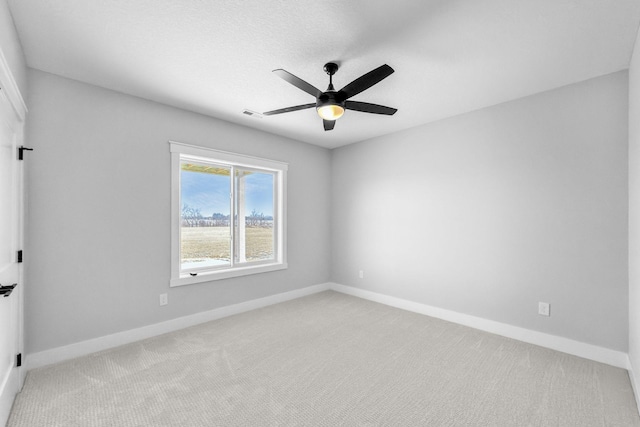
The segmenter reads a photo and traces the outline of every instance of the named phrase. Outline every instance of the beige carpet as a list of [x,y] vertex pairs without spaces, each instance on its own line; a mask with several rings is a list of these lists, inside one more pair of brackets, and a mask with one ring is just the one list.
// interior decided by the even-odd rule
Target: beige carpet
[[627,371],[334,292],[323,293],[253,311],[30,372],[25,387],[15,402],[8,426],[66,426],[386,426],[640,426]]

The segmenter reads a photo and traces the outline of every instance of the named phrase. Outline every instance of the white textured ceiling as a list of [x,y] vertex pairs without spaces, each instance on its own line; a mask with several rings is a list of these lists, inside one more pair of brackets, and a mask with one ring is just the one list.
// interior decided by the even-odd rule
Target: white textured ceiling
[[[417,0],[413,1],[343,0],[235,0],[8,0],[29,66],[41,70],[329,148],[341,146],[627,68],[640,19],[640,0]],[[332,60],[341,66],[333,81],[337,89],[385,62],[396,70],[391,76],[352,99],[399,108],[393,117],[347,111],[332,131],[325,132],[314,108],[260,119],[242,114],[244,108],[260,112],[314,102],[314,98],[277,77],[271,71],[281,67],[324,91],[329,79],[321,67]]]

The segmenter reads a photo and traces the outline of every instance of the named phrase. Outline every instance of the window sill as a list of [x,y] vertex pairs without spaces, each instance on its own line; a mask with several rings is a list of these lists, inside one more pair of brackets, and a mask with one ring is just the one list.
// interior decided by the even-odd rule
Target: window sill
[[192,276],[188,275],[175,278],[170,279],[170,287],[174,287],[193,284],[225,279],[280,270],[287,269],[288,267],[286,263],[277,263],[273,264],[265,264],[215,271],[198,273],[197,276]]

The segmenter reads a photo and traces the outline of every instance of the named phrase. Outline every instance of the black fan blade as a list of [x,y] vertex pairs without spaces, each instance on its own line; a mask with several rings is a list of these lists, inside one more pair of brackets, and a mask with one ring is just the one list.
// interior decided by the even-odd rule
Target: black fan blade
[[348,99],[378,83],[393,73],[395,71],[391,67],[385,64],[367,73],[345,86],[338,92],[343,100]]
[[325,120],[323,119],[324,130],[327,131],[333,130],[335,125],[335,120]]
[[388,115],[392,115],[396,113],[397,109],[376,104],[369,103],[356,101],[346,101],[345,106],[346,109],[352,110],[369,113]]
[[263,115],[267,116],[272,115],[279,114],[296,111],[311,108],[316,106],[315,102],[314,103],[306,104],[295,106],[284,108],[263,113]]
[[322,92],[310,84],[285,70],[281,69],[277,69],[272,71],[281,78],[291,84],[304,91],[317,98]]

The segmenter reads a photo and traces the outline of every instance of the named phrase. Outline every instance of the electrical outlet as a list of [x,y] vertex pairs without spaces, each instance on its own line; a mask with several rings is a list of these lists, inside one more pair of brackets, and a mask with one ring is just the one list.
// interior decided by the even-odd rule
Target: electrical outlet
[[168,304],[168,294],[166,293],[162,293],[164,294],[160,294],[159,298],[159,302],[160,306],[163,306]]
[[546,316],[550,316],[550,304],[545,302],[539,302],[538,310],[538,314],[541,315]]
[[359,270],[359,278],[362,279],[364,278],[364,272],[363,270]]

